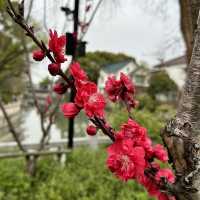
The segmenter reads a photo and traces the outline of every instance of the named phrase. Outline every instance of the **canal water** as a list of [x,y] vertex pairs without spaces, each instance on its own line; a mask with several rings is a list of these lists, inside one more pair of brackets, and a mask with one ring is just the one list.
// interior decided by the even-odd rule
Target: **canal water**
[[[39,142],[42,136],[42,133],[40,125],[40,119],[35,109],[33,109],[26,111],[23,115],[23,121],[22,125],[24,137],[24,141],[27,142],[35,143]],[[79,116],[76,118],[75,125],[75,137],[88,137],[90,147],[95,148],[97,148],[98,145],[97,136],[90,137],[85,133],[88,122],[84,114],[84,113],[81,112]],[[66,126],[63,132],[63,128],[58,128],[59,126],[55,124],[53,124],[51,128],[50,135],[50,140],[48,141],[57,141],[61,139],[62,138],[67,138],[67,128]],[[62,120],[66,120],[63,122],[67,124],[68,122],[69,121],[62,116]]]

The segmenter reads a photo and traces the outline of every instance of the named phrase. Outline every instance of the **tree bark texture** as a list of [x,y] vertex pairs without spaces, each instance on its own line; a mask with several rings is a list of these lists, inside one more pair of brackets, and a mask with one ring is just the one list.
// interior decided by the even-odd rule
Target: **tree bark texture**
[[200,18],[198,18],[198,26],[196,25],[195,37],[193,50],[190,63],[187,72],[187,76],[186,81],[181,99],[179,105],[176,117],[169,122],[166,126],[162,133],[162,136],[170,155],[170,160],[174,168],[176,176],[176,182],[174,188],[177,200],[200,200]]
[[181,32],[182,32],[186,47],[186,50],[187,60],[189,64],[191,58],[193,46],[194,41],[194,37],[197,24],[198,12],[200,8],[200,0],[179,0],[180,8],[180,20]]

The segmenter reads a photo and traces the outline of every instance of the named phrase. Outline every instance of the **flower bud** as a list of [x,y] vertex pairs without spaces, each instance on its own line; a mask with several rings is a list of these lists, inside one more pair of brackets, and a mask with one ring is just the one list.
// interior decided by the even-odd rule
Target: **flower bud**
[[44,59],[45,55],[46,54],[42,51],[40,50],[36,50],[34,51],[33,51],[32,55],[34,60],[36,61],[40,61]]
[[54,55],[55,57],[56,62],[59,63],[64,63],[66,60],[67,62],[67,60],[63,54],[61,53]]
[[61,109],[64,115],[64,117],[69,118],[73,118],[78,114],[80,110],[75,104],[70,102],[71,103],[65,103],[61,105]]
[[87,129],[86,130],[88,135],[92,136],[96,135],[97,131],[96,127],[92,125],[88,125]]
[[64,94],[67,90],[68,87],[69,86],[63,83],[58,83],[56,84],[55,84],[53,88],[54,92],[60,95]]
[[53,64],[49,64],[48,67],[49,73],[53,76],[55,76],[59,74],[60,70],[60,64],[56,63],[51,63]]
[[52,99],[49,95],[47,96],[45,101],[47,105],[51,105],[52,103]]

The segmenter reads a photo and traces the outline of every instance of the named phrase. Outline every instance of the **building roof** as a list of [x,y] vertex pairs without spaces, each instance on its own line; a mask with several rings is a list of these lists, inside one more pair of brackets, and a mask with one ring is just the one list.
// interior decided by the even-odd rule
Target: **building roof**
[[179,56],[181,57],[174,58],[165,62],[163,62],[154,66],[153,68],[157,68],[168,67],[176,65],[186,64],[187,62],[186,56],[185,55],[183,56]]
[[102,70],[106,73],[111,74],[109,73],[114,73],[120,70],[129,63],[131,62],[135,62],[131,59],[130,59],[120,62],[109,64],[103,66]]

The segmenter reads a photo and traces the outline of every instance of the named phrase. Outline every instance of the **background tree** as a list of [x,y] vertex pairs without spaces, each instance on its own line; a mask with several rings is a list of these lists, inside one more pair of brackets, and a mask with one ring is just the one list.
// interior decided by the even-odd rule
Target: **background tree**
[[90,80],[97,82],[99,75],[100,70],[104,65],[119,62],[124,61],[130,59],[132,59],[136,63],[135,58],[132,57],[124,54],[122,53],[114,53],[103,51],[97,51],[93,52],[88,52],[85,57],[82,57],[78,59],[82,67],[87,73],[89,76]]
[[148,92],[151,96],[151,97],[155,99],[157,94],[161,94],[168,95],[170,92],[175,93],[177,92],[177,88],[178,89],[176,84],[169,76],[165,71],[161,71],[153,74],[152,75],[150,79],[149,84]]
[[[0,72],[2,72],[0,76],[2,83],[0,91],[2,90],[1,94],[0,103],[0,108],[7,122],[9,129],[12,134],[14,139],[17,143],[19,148],[24,156],[27,165],[26,168],[29,175],[34,176],[36,172],[36,163],[41,151],[43,151],[46,143],[49,139],[50,131],[53,123],[53,119],[56,111],[58,107],[60,100],[56,100],[55,106],[51,106],[51,100],[50,98],[46,100],[46,106],[45,110],[39,103],[35,91],[33,84],[31,70],[30,52],[33,48],[33,44],[30,40],[26,40],[24,36],[24,31],[19,28],[19,26],[13,23],[11,19],[6,11],[6,1],[0,1],[0,7],[1,5],[0,14],[0,22],[2,25],[2,29],[0,32],[3,35],[1,43],[2,47],[0,51],[0,56],[2,53],[2,61],[0,57]],[[29,85],[32,96],[34,103],[35,108],[37,111],[40,119],[40,123],[42,134],[38,147],[34,153],[28,149],[23,146],[20,136],[22,133],[17,131],[7,111],[4,106],[5,100],[10,100],[13,94],[18,94],[23,95],[22,84],[23,86],[25,82]],[[20,8],[23,8],[23,0],[19,7],[18,2],[9,2],[13,10],[18,12],[18,16],[25,23],[28,21],[30,14],[28,11],[27,17],[23,18]],[[8,91],[9,88],[9,92],[5,93],[3,91]],[[29,8],[29,12],[32,9]]]
[[12,25],[11,20],[11,19],[7,17],[7,12],[6,14],[5,6],[3,1],[1,1],[0,4],[0,23],[1,27],[0,32],[0,93],[1,97],[4,102],[8,102],[12,100],[12,96],[21,94],[22,89],[25,87],[25,80],[23,77],[25,73],[25,69],[24,50],[21,44],[21,40],[23,36],[23,31],[16,25]]

